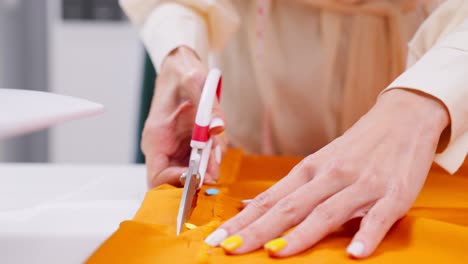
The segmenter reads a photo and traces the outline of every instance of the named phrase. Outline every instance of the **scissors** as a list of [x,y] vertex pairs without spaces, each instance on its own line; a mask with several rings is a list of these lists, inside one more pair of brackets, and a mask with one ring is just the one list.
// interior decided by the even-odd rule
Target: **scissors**
[[182,175],[180,179],[184,187],[179,207],[177,219],[177,235],[180,235],[184,224],[190,216],[196,204],[197,196],[198,192],[202,186],[206,171],[213,143],[209,132],[209,128],[212,118],[212,111],[214,102],[217,96],[219,101],[222,82],[221,81],[221,71],[217,69],[212,69],[208,74],[201,95],[197,111],[191,140],[190,144],[191,148],[188,171]]

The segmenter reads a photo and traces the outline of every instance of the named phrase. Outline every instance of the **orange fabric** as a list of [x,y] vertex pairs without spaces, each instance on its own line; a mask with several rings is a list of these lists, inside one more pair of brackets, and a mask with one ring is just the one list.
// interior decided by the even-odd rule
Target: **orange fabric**
[[[297,256],[284,259],[271,259],[261,250],[242,256],[226,256],[221,248],[211,248],[203,243],[203,239],[221,223],[239,212],[241,199],[250,199],[273,184],[287,173],[300,158],[246,156],[237,151],[229,151],[221,166],[220,194],[215,196],[206,196],[201,190],[198,200],[198,204],[189,220],[199,228],[184,231],[180,237],[176,236],[175,222],[182,189],[166,185],[148,192],[140,209],[132,220],[123,222],[118,230],[89,258],[88,263],[274,263],[357,263],[346,256],[345,250],[358,226],[358,222],[351,222],[338,232],[328,237],[312,248]],[[394,226],[372,257],[358,262],[367,263],[465,263],[468,256],[468,163],[456,175],[450,176],[437,167],[433,167],[422,192],[408,215]]]

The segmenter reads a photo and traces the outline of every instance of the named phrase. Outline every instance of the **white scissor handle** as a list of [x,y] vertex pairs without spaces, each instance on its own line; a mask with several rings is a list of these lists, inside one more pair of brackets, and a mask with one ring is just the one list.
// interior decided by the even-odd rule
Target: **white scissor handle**
[[[212,119],[212,112],[214,103],[217,95],[219,96],[221,87],[221,71],[218,69],[212,69],[208,74],[202,92],[197,110],[193,132],[191,142],[190,144],[193,149],[202,149],[199,166],[200,182],[199,189],[202,186],[211,152],[212,142],[209,131],[209,127]],[[192,151],[192,155],[194,155],[194,151]]]

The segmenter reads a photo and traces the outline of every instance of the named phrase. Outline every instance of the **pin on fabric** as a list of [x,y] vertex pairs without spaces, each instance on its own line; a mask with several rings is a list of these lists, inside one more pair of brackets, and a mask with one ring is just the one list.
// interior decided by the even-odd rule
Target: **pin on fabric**
[[192,230],[198,227],[194,224],[190,223],[186,222],[188,223],[185,223],[185,226],[188,230]]
[[209,196],[213,196],[219,194],[220,190],[219,192],[219,189],[214,188],[210,188],[206,190],[205,191],[205,195]]

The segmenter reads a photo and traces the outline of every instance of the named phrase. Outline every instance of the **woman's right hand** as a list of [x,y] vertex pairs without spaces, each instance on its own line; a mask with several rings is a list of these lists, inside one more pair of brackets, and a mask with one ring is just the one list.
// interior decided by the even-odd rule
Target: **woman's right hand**
[[[158,74],[154,95],[149,115],[144,126],[141,145],[146,160],[148,188],[153,188],[165,183],[176,185],[180,185],[180,177],[187,169],[191,149],[190,142],[196,113],[201,93],[207,74],[207,70],[195,53],[188,47],[179,47],[170,53],[164,61]],[[214,141],[205,179],[205,183],[216,183],[222,154],[226,148],[225,138],[220,134],[224,129],[224,118],[217,101],[213,108],[213,117],[210,127],[210,132]]]

